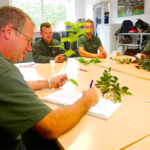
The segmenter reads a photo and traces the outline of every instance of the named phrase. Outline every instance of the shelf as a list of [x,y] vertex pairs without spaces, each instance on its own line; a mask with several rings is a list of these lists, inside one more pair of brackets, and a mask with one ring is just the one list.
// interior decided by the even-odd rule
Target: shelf
[[125,45],[136,46],[140,46],[137,44],[119,44],[121,43],[117,44],[121,46],[121,45]]
[[[119,33],[117,39],[117,48],[119,48],[119,46],[135,46],[139,46],[140,49],[142,49],[142,46],[143,36],[148,35],[146,36],[150,35],[150,33]],[[128,35],[132,36],[132,39],[135,39],[134,36],[139,36],[140,40],[140,44],[135,44],[134,40],[133,43],[127,44],[123,44],[119,43],[119,36],[121,36],[122,35]],[[124,48],[125,48],[126,47],[124,47]]]

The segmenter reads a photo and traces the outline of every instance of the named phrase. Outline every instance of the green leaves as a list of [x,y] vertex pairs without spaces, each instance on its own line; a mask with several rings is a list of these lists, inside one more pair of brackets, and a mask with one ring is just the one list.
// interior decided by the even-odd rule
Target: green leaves
[[78,86],[78,83],[73,79],[72,79],[67,80],[71,82],[75,85]]
[[92,63],[101,63],[101,62],[98,58],[98,57],[95,59],[92,58],[89,62]]
[[86,66],[90,63],[81,57],[80,57],[76,59],[78,60],[78,61]]
[[93,58],[89,61],[87,61],[81,57],[76,59],[78,60],[78,61],[86,66],[91,63],[101,63],[101,62],[98,58],[94,59]]
[[132,63],[132,59],[127,57],[128,58],[121,58],[123,59],[119,58],[115,58],[113,59],[112,57],[109,59],[115,60],[118,64],[128,64]]
[[87,24],[88,23],[77,23],[77,20],[74,24],[69,21],[68,21],[64,23],[66,24],[65,25],[73,27],[72,28],[72,30],[70,31],[75,32],[79,32],[80,28],[80,26],[83,26]]
[[76,53],[72,50],[69,50],[64,53],[67,57],[69,57],[74,54]]
[[50,47],[59,47],[64,48],[64,45],[62,43],[61,45],[57,45],[49,46]]
[[110,74],[111,68],[109,68],[109,71],[105,70],[104,69],[103,76],[100,77],[100,80],[97,80],[97,84],[95,84],[96,87],[101,89],[102,93],[103,94],[104,94],[108,93],[107,98],[113,97],[114,104],[115,103],[123,101],[121,99],[121,95],[132,95],[132,93],[128,92],[128,90],[129,88],[125,86],[124,85],[121,89],[119,86],[119,83],[117,83],[118,79],[116,76],[113,76]]

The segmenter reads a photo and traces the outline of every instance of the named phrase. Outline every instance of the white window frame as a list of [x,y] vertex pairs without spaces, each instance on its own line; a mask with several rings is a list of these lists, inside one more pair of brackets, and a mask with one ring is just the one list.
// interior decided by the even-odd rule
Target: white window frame
[[[48,0],[51,1],[55,1],[56,3],[56,1],[60,2],[58,1],[63,2],[61,1],[65,2],[68,2],[67,17],[67,20],[70,20],[71,16],[69,12],[71,12],[71,1],[73,0]],[[42,15],[41,19],[41,23],[45,22],[44,21],[44,16],[43,3],[44,0],[40,0],[41,2],[41,17]],[[12,7],[12,1],[14,0],[9,0],[10,7],[11,5]],[[40,29],[36,28],[35,31],[38,31]],[[70,7],[69,8],[69,6],[70,6]]]

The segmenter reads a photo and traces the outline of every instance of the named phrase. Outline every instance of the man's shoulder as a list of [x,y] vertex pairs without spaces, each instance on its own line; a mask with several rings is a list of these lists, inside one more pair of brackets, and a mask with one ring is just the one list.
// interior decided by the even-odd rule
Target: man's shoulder
[[82,35],[77,39],[80,41],[86,40],[86,35],[84,35],[86,34]]
[[41,45],[39,44],[43,43],[42,39],[37,40],[34,44],[34,46],[37,45]]
[[56,40],[57,39],[52,39],[52,44],[55,45],[60,45],[61,44],[60,41]]
[[93,39],[95,39],[99,40],[100,38],[97,36],[93,35]]
[[16,66],[9,60],[5,58],[1,53],[0,56],[0,75],[3,74],[3,73],[8,71],[9,70],[18,70]]

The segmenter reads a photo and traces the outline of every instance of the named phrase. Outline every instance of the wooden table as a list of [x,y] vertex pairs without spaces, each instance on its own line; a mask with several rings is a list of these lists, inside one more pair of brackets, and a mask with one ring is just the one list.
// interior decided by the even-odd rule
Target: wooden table
[[[93,64],[100,67],[107,68],[111,67],[113,70],[117,71],[130,75],[141,78],[148,80],[150,80],[150,73],[147,71],[141,68],[139,69],[138,69],[134,66],[138,66],[138,65],[134,63],[130,64],[119,64],[114,60],[112,60],[109,58],[113,56],[111,55],[110,55],[105,59],[100,59],[102,62],[103,63]],[[125,58],[130,57],[128,58],[133,58],[133,57],[125,55],[121,56],[116,57],[118,58]],[[85,59],[89,60],[91,59],[87,58]]]
[[[129,87],[129,91],[134,95],[132,96],[126,96],[122,97],[122,105],[107,121],[99,118],[88,115],[84,115],[78,124],[72,129],[66,133],[60,136],[57,140],[57,142],[62,149],[71,150],[117,150],[122,148],[128,145],[149,134],[150,134],[150,104],[148,101],[150,98],[149,90],[150,88],[150,81],[141,78],[126,74],[120,71],[112,70],[111,74],[118,77],[119,81],[121,87],[125,86]],[[81,64],[77,61],[73,59],[70,59],[67,67],[65,71],[68,75],[69,78],[72,78],[79,82],[79,86],[78,87],[68,82],[64,85],[63,89],[69,89],[78,92],[82,93],[83,89],[88,89],[91,81],[93,79],[95,84],[97,79],[102,75],[104,70],[106,70],[110,62],[109,60],[106,60],[106,64],[104,63],[104,59],[102,64],[107,66],[106,68],[99,66],[91,64],[89,66],[85,66]],[[19,68],[24,75],[25,79],[31,78],[27,75],[28,71],[33,72],[34,76],[38,78],[50,78],[57,74],[61,74],[65,63],[60,64],[56,64],[56,69],[51,69],[49,64],[42,64],[34,68]],[[47,89],[45,90],[40,90],[35,92],[40,98],[44,97],[60,89],[53,89],[51,90]],[[60,106],[46,102],[45,103],[53,109],[55,109]],[[97,89],[100,99],[102,96],[99,89]],[[82,71],[78,69],[88,70],[86,72]],[[143,71],[141,70],[137,70],[138,72]],[[110,66],[113,64],[111,62]],[[115,64],[117,69],[117,64]],[[122,69],[124,66],[122,64]]]

